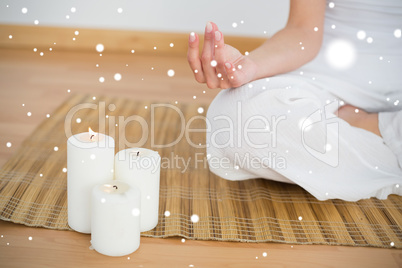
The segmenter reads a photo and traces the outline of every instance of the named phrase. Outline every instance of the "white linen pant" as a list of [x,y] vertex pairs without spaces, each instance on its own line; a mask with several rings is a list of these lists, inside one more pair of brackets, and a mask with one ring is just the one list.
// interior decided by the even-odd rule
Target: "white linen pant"
[[[401,157],[401,139],[395,140],[397,135],[401,136],[401,112],[398,120],[393,113],[380,113],[380,128],[384,139],[368,131],[351,126],[345,121],[335,116],[334,112],[339,108],[338,104],[343,102],[315,85],[293,76],[281,76],[258,80],[238,88],[222,90],[212,102],[207,113],[208,130],[207,135],[207,158],[211,171],[221,177],[230,180],[242,180],[256,178],[262,178],[289,183],[298,184],[320,200],[337,198],[350,201],[373,197],[384,199],[390,194],[402,195],[402,169],[398,163],[397,154]],[[399,126],[399,132],[392,129]]]
[[402,169],[402,111],[396,112],[379,112],[379,128],[384,141],[395,154],[399,163],[399,165]]

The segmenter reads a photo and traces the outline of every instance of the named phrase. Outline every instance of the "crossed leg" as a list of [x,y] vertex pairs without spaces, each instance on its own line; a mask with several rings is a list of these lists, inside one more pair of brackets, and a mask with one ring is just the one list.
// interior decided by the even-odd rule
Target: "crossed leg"
[[[372,197],[385,198],[392,193],[402,194],[401,188],[395,186],[402,183],[402,171],[394,154],[380,136],[348,123],[351,119],[346,117],[353,107],[340,108],[340,118],[335,115],[338,108],[327,110],[326,105],[331,96],[315,86],[285,75],[255,81],[240,87],[221,91],[209,107],[207,118],[211,126],[210,130],[207,134],[207,151],[210,169],[214,173],[228,180],[241,180],[255,178],[262,178],[298,184],[319,199],[339,198],[351,201]],[[219,159],[224,159],[229,165],[218,165]],[[369,114],[370,119],[375,118]],[[365,115],[362,110],[361,115]]]
[[353,106],[349,105],[346,105],[341,107],[338,111],[338,116],[347,122],[351,125],[371,132],[379,136],[381,136],[380,129],[379,131],[378,117],[378,113],[368,113],[365,111]]

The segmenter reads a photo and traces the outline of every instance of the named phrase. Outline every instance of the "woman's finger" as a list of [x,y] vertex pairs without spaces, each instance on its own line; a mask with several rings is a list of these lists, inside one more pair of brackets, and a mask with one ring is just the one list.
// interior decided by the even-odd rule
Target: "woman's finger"
[[[232,87],[237,87],[241,85],[241,81],[240,83],[241,78],[240,76],[241,74],[236,68],[234,64],[230,62],[225,62],[224,67],[225,65],[226,75],[226,76],[229,82]],[[241,69],[241,68],[242,67],[238,68]],[[241,66],[240,64],[239,66]]]
[[219,87],[219,82],[217,77],[215,68],[216,66],[216,62],[214,58],[214,50],[215,30],[217,30],[217,26],[209,22],[208,22],[205,29],[204,44],[201,57],[201,61],[204,75],[208,88],[215,88]]
[[206,83],[205,78],[203,73],[201,60],[199,54],[199,39],[198,35],[193,32],[192,32],[189,37],[189,41],[187,57],[190,66],[193,71],[196,80],[201,83]]
[[217,63],[216,70],[216,74],[219,80],[220,84],[220,88],[228,88],[230,87],[230,83],[227,78],[225,67],[225,52],[224,54],[225,45],[223,35],[220,31],[215,31],[215,59]]

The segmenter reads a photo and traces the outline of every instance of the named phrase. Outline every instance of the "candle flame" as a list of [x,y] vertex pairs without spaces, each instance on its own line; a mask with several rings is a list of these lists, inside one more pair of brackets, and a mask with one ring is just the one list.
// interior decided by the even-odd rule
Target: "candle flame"
[[96,138],[96,134],[89,126],[88,130],[91,142],[93,139],[94,141],[95,136]]

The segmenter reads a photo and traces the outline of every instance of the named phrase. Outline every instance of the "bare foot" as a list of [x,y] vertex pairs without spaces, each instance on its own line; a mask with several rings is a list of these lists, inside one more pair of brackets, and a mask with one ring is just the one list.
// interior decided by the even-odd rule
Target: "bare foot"
[[351,125],[355,127],[361,128],[371,132],[381,137],[381,136],[378,125],[378,113],[368,113],[365,111],[356,107],[350,105],[346,105],[341,107],[340,107],[337,112],[338,112],[338,117],[344,120],[350,124]]

